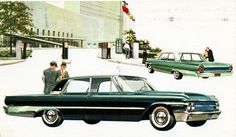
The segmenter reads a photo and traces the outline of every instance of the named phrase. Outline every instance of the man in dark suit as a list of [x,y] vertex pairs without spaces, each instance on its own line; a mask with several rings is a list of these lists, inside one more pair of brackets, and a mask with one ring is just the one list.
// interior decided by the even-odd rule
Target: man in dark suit
[[55,61],[51,61],[53,62],[50,62],[50,66],[49,68],[44,70],[43,73],[44,89],[44,94],[49,94],[53,89],[56,85],[56,80],[58,76],[57,71],[55,70],[57,67],[57,63]]
[[208,47],[206,49],[208,53],[208,61],[213,62],[214,62],[214,58],[212,50]]

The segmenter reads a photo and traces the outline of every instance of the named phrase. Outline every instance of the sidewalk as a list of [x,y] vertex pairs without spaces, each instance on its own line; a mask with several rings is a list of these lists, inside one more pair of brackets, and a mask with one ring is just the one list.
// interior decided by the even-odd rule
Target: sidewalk
[[108,59],[108,61],[116,63],[119,63],[124,64],[137,66],[144,67],[145,65],[146,64],[142,64],[142,59],[141,58],[135,59],[132,58],[128,59],[118,59],[112,58],[114,59]]
[[17,63],[24,62],[23,58],[22,60],[0,60],[0,66],[7,65],[16,64]]

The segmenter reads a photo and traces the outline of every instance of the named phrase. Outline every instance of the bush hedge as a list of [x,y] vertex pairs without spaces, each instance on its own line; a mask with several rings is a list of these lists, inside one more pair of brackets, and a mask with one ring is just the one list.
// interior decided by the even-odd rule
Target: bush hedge
[[[16,57],[16,51],[14,50],[12,50],[12,54],[10,54],[10,50],[0,50],[0,57]],[[31,57],[32,56],[32,52],[34,51],[30,50],[27,50],[26,53],[26,57]]]
[[[147,59],[148,58],[156,58],[154,57],[158,54],[154,52],[155,53],[148,53]],[[143,58],[143,53],[139,53],[139,58]]]

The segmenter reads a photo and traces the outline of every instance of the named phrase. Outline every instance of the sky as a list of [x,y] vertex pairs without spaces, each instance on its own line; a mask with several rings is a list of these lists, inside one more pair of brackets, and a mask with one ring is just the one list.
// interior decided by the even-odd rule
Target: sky
[[[135,22],[131,22],[125,14],[124,16],[126,23],[126,27],[134,30],[138,39],[145,39],[150,41],[150,47],[158,47],[166,51],[187,51],[204,52],[205,47],[209,47],[213,49],[214,52],[220,56],[223,56],[227,53],[230,59],[235,59],[236,50],[236,0],[166,0],[141,0],[137,1],[133,0],[127,0],[129,10],[136,20]],[[59,7],[63,7],[63,1],[50,1],[49,3]]]
[[[184,51],[203,52],[206,47],[210,47],[216,55],[217,60],[227,61],[228,60],[236,60],[236,0],[166,0],[147,0],[140,2],[129,0],[128,4],[131,14],[135,16],[136,20],[134,23],[125,17],[130,27],[135,30],[138,39],[146,39],[150,41],[151,47],[159,47],[165,51],[177,51],[175,52]],[[220,57],[227,56],[227,58],[217,58]],[[173,20],[169,21],[171,17]]]

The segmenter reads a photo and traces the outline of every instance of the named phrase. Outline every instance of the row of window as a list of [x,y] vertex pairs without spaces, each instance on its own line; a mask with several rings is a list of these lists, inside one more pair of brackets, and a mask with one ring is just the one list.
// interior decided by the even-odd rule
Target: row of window
[[[61,37],[65,37],[70,38],[68,37],[73,38],[73,33],[67,33],[61,32],[57,32],[57,33],[56,35],[56,31],[52,31],[48,30],[47,32],[47,36],[54,36]],[[46,34],[46,32],[43,28],[41,35],[45,36]],[[36,35],[40,35],[40,31],[38,28],[36,31]],[[33,28],[30,29],[33,31]]]

